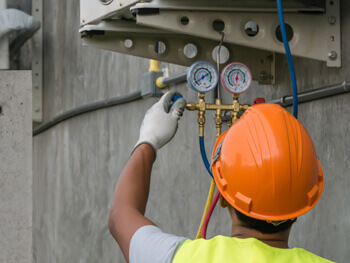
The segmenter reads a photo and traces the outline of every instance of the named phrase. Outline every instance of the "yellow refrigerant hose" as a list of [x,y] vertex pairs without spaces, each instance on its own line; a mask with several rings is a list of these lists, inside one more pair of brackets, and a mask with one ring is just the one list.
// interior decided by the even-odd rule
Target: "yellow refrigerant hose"
[[206,215],[208,212],[210,205],[211,205],[215,190],[215,186],[216,186],[214,179],[212,179],[208,195],[207,200],[204,211],[199,228],[197,233],[196,238],[197,239],[201,238],[202,229],[203,225]]
[[[215,181],[216,180],[212,179],[205,207],[202,217],[201,222],[199,228],[197,232],[196,239],[197,239],[201,238],[203,225],[205,220],[205,218],[208,212],[212,202],[215,190],[215,185],[216,187]],[[208,162],[208,160],[204,161],[204,159],[207,159],[204,146],[204,136],[202,136],[204,135],[200,136],[200,141],[201,147],[203,146],[201,149],[201,152],[204,163],[208,163],[204,165],[206,165],[209,173],[211,173],[210,170],[210,165]],[[219,134],[218,133],[216,138],[217,140],[219,136],[220,133],[221,135],[221,128],[220,126]]]

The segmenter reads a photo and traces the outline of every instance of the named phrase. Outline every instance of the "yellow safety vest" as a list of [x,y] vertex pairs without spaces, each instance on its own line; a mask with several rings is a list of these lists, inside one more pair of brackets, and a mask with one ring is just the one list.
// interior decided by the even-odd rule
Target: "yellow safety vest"
[[294,263],[331,263],[331,261],[322,258],[312,253],[300,248],[284,249],[272,247],[254,238],[243,239],[223,236],[216,236],[215,238],[208,240],[201,239],[185,241],[174,256],[173,263],[182,263],[186,262],[195,263],[210,263],[214,262],[223,263]]

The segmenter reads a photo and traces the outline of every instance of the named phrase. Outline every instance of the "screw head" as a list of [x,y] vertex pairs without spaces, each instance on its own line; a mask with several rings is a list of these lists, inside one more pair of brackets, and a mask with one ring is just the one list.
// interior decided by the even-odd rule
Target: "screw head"
[[273,79],[273,76],[264,71],[262,71],[261,73],[260,71],[259,77],[260,81],[268,81]]
[[265,80],[266,80],[268,76],[267,72],[262,71],[261,73],[260,71],[260,75],[258,76],[260,76],[260,80],[264,81]]
[[329,60],[334,61],[337,59],[338,55],[335,51],[330,51],[328,54],[328,56]]
[[34,112],[40,112],[40,108],[38,107],[37,106],[34,110],[36,111]]
[[328,23],[331,25],[335,25],[336,23],[336,17],[332,16],[329,16],[328,19]]

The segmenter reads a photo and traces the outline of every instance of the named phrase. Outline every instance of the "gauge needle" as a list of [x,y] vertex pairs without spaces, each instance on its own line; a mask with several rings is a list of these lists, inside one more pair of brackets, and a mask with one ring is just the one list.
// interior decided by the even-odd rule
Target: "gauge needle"
[[236,85],[238,82],[238,78],[239,80],[238,73],[239,72],[237,72],[235,80],[236,80]]
[[208,72],[205,76],[204,74],[200,79],[195,81],[198,85],[199,84],[198,81],[202,80],[207,76],[210,74]]

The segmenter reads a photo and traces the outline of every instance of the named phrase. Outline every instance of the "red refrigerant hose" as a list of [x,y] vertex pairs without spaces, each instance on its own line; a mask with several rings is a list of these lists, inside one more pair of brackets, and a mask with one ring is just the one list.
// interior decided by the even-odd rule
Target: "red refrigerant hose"
[[206,234],[208,225],[212,214],[218,201],[220,197],[220,193],[218,190],[211,204],[207,214],[204,221],[202,230],[201,237],[202,238],[206,239]]

